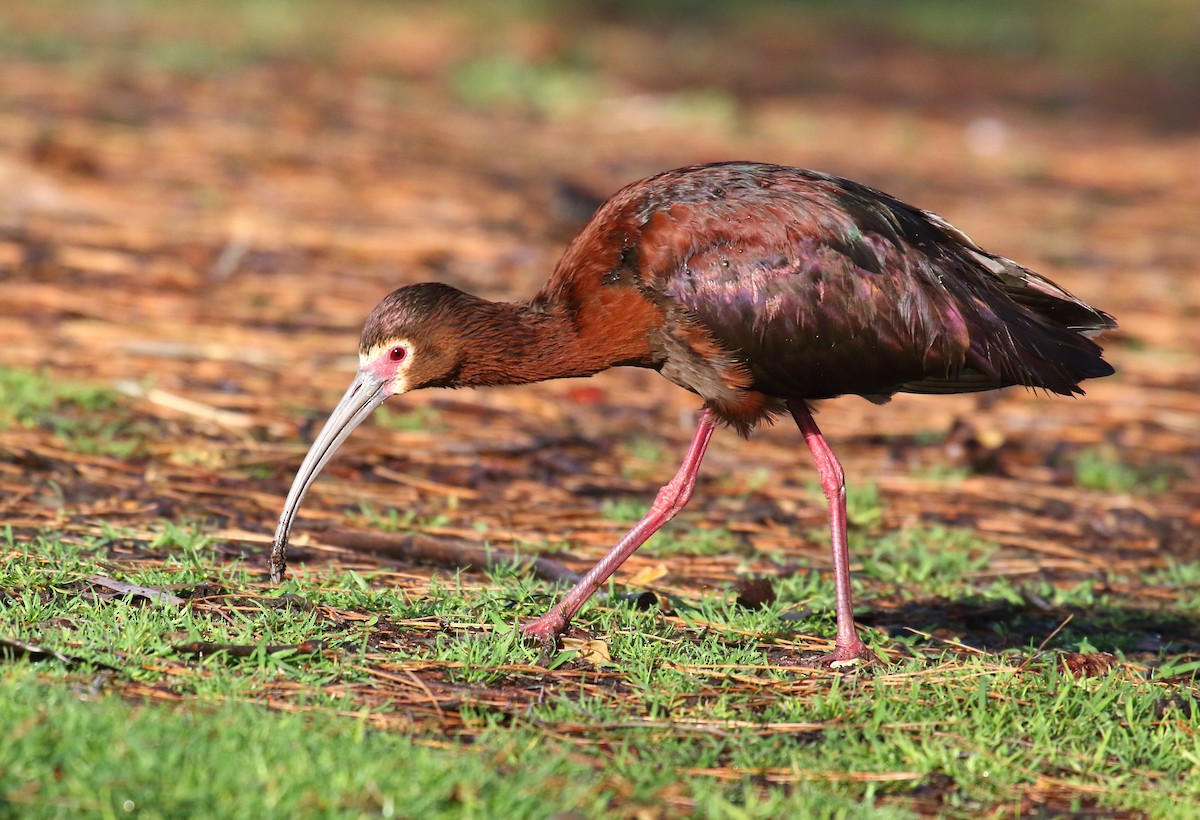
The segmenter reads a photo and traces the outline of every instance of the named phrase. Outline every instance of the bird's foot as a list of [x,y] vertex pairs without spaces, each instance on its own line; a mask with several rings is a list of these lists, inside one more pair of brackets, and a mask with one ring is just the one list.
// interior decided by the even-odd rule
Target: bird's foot
[[879,662],[878,656],[860,640],[856,639],[852,642],[848,641],[835,643],[834,651],[830,653],[803,659],[803,665],[808,666],[845,672],[861,669]]
[[567,628],[568,622],[558,611],[553,610],[540,617],[521,626],[520,630],[525,636],[536,641],[543,648],[543,657],[553,657],[559,646],[559,639],[561,635]]

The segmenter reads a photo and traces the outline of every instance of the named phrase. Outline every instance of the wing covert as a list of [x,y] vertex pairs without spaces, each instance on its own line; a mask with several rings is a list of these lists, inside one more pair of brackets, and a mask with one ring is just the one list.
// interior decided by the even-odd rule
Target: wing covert
[[853,257],[812,235],[803,235],[779,246],[726,242],[697,252],[662,282],[664,294],[686,309],[723,347],[746,364],[753,378],[752,388],[771,395],[823,398],[846,393],[889,394],[906,382],[935,377],[949,379],[962,370],[970,344],[967,323],[934,273],[898,252],[885,238],[863,236]]

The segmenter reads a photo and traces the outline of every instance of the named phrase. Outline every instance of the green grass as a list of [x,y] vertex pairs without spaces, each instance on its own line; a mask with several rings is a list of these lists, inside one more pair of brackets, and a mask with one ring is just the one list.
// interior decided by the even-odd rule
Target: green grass
[[0,431],[15,426],[30,428],[43,427],[50,429],[66,449],[77,453],[127,458],[140,451],[145,433],[145,423],[139,423],[124,398],[111,389],[68,380],[56,379],[47,374],[0,366]]
[[[1062,0],[1052,3],[1024,0],[996,3],[985,0],[959,0],[953,4],[935,0],[856,0],[847,3],[842,0],[756,0],[738,4],[709,0],[661,0],[649,4],[635,0],[612,0],[604,8],[630,22],[663,25],[685,20],[700,29],[761,28],[803,20],[811,31],[838,33],[843,37],[881,37],[915,44],[930,50],[953,51],[995,55],[1022,60],[1034,57],[1079,69],[1108,70],[1198,71],[1194,6],[1189,0],[1144,0],[1135,4],[1120,0]],[[587,14],[589,3],[572,2],[575,12]]]
[[[853,528],[870,529],[882,522],[884,506],[880,498],[877,486],[869,482],[860,482],[846,484],[846,503],[848,524]],[[806,484],[814,504],[825,505],[826,500],[818,479],[807,479]]]
[[868,529],[877,525],[882,521],[884,509],[877,488],[873,483],[866,482],[846,486],[846,502],[848,523],[855,527]]
[[649,502],[637,497],[616,497],[610,496],[603,500],[601,507],[604,518],[614,523],[624,525],[632,525],[639,521],[649,511]]
[[[662,556],[675,555],[712,555],[737,552],[742,548],[739,542],[727,529],[718,527],[688,527],[672,522],[653,536],[642,549],[645,554]],[[602,502],[602,511],[605,519],[623,526],[632,526],[649,512],[650,502],[636,497],[609,497]]]
[[564,63],[546,64],[531,64],[502,54],[487,58],[473,59],[460,64],[450,77],[450,87],[457,98],[470,105],[485,109],[515,107],[544,117],[568,117],[582,113],[600,96],[599,80],[595,73],[585,68]]
[[[688,65],[716,57],[725,35],[740,33],[743,41],[801,23],[813,36],[906,42],[927,50],[987,54],[1023,61],[1035,58],[1082,73],[1138,72],[1169,77],[1196,76],[1200,69],[1192,0],[1064,0],[1054,3],[1020,0],[1001,4],[979,0],[947,4],[939,0],[857,0],[849,3],[830,0],[754,0],[748,3],[616,0],[607,4],[526,2],[498,4],[470,0],[447,5],[447,17],[459,20],[472,55],[448,68],[447,87],[468,105],[517,107],[541,116],[562,116],[584,111],[592,101],[610,91],[594,54],[605,44],[586,34],[598,20],[608,26],[616,18],[632,26],[678,26],[678,42],[664,37],[663,60]],[[135,66],[139,70],[200,76],[278,59],[301,58],[316,64],[336,63],[363,41],[362,33],[418,25],[421,18],[406,4],[351,4],[332,19],[318,0],[181,1],[168,4],[129,0],[98,6],[73,0],[47,0],[38,15],[19,14],[9,23],[0,3],[0,50],[25,60],[58,63]],[[731,119],[735,101],[718,88],[702,88],[669,94],[678,113],[710,125]],[[547,27],[569,20],[574,26],[560,26],[560,46],[541,58],[501,50],[496,44],[514,40],[502,35],[528,27],[531,22]]]
[[446,425],[439,410],[433,407],[425,406],[403,410],[399,410],[384,406],[377,409],[372,415],[375,423],[386,429],[392,429],[410,432],[425,432],[429,433],[445,431]]
[[[679,603],[673,617],[624,605],[590,604],[577,622],[604,645],[610,660],[594,668],[575,651],[562,652],[544,669],[539,649],[520,640],[512,625],[544,609],[552,595],[514,567],[499,568],[481,583],[453,575],[424,587],[384,589],[371,574],[310,569],[277,590],[260,587],[258,567],[219,562],[201,525],[164,524],[141,537],[114,529],[86,541],[4,534],[0,583],[0,635],[61,652],[73,663],[8,658],[0,667],[0,725],[8,727],[0,752],[0,799],[26,817],[145,812],[151,816],[224,815],[545,817],[663,810],[719,817],[907,815],[919,809],[954,816],[1018,811],[1022,794],[1062,815],[1098,806],[1171,818],[1200,797],[1200,715],[1193,681],[1159,682],[1128,671],[1076,680],[1030,649],[977,656],[940,656],[935,644],[905,640],[914,657],[859,676],[816,675],[777,664],[790,641],[829,629],[826,611],[784,622],[780,615],[833,593],[828,578],[811,574],[779,582],[779,600],[762,610],[745,610],[724,593]],[[989,554],[987,546],[958,531],[934,528],[875,544],[880,561],[863,583],[934,585],[938,573],[953,573],[944,591],[960,590]],[[1068,593],[1058,604],[1092,607],[1075,619],[1118,628],[1123,602],[1084,591]],[[86,579],[95,574],[179,595],[182,605],[111,594]],[[1200,567],[1175,563],[1154,583],[1195,590]],[[181,657],[175,647],[199,640],[250,649]],[[120,562],[109,551],[139,538],[142,562]],[[1194,673],[1197,663],[1165,656],[1177,672]],[[1102,629],[1089,637],[1100,650],[1113,651]],[[320,653],[298,649],[312,639],[324,642]],[[874,635],[880,647],[901,643]],[[922,550],[939,557],[926,567]]]
[[720,527],[694,527],[683,531],[661,532],[647,542],[644,548],[646,554],[659,556],[680,555],[694,555],[698,556],[734,553],[741,551],[742,547],[738,539],[727,529]]
[[[415,510],[399,510],[392,508],[381,510],[366,502],[360,502],[357,513],[351,515],[351,519],[359,522],[363,527],[391,532],[401,532],[446,526],[452,521],[447,513],[423,514]],[[457,509],[458,504],[456,496],[448,496],[445,501],[448,512]]]
[[1172,556],[1166,566],[1156,574],[1147,579],[1147,584],[1160,585],[1174,591],[1174,604],[1179,609],[1200,614],[1200,563],[1184,562]]
[[865,23],[876,30],[932,48],[991,53],[1020,58],[1035,54],[1068,65],[1096,68],[1135,68],[1163,70],[1170,66],[1200,69],[1195,52],[1196,39],[1194,9],[1186,0],[1151,0],[1133,4],[1117,0],[1071,0],[1047,4],[1029,0],[999,4],[976,0],[947,5],[936,0],[908,0],[904,3],[858,2]]
[[422,744],[403,732],[374,731],[368,713],[340,718],[328,712],[272,713],[258,704],[227,699],[184,709],[89,692],[87,681],[58,673],[38,674],[32,669],[15,669],[0,679],[0,724],[9,727],[0,757],[0,784],[5,806],[25,817],[67,817],[83,811],[100,816],[135,814],[163,817],[200,816],[240,818],[279,816],[531,817],[537,805],[562,805],[584,811],[599,810],[614,797],[598,773],[564,755],[532,754],[517,744],[489,743],[475,749],[448,749]]
[[974,583],[974,576],[985,567],[996,550],[996,546],[980,539],[971,530],[934,526],[905,529],[889,533],[870,542],[850,545],[853,552],[870,557],[864,563],[864,575],[883,582],[900,585],[920,595],[944,596]]
[[1140,492],[1149,493],[1160,492],[1168,488],[1168,477],[1162,473],[1128,464],[1111,451],[1094,449],[1081,452],[1075,459],[1073,463],[1076,484],[1081,487],[1109,492]]
[[[47,0],[36,15],[27,15],[38,22],[30,27],[14,22],[7,25],[0,4],[0,47],[7,53],[31,61],[88,65],[113,64],[136,66],[137,70],[199,76],[302,53],[306,59],[319,62],[330,60],[337,37],[354,24],[368,24],[379,17],[372,9],[362,9],[329,19],[318,0],[253,0],[249,2],[204,2],[185,0],[164,5],[147,0],[122,0],[102,9],[74,0]],[[16,21],[25,22],[26,14],[15,15]]]

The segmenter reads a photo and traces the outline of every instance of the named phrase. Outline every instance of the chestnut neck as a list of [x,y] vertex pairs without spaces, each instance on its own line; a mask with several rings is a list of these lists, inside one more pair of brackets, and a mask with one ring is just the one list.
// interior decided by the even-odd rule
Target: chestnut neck
[[620,364],[635,364],[624,350],[617,349],[587,331],[589,325],[576,313],[558,306],[548,306],[532,302],[492,302],[481,300],[472,305],[469,317],[464,317],[456,343],[464,354],[452,385],[464,387],[515,385],[560,378],[588,376]]

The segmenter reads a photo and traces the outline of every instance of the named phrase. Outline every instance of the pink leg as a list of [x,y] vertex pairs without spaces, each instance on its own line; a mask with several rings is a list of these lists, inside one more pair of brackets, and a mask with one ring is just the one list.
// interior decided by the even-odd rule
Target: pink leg
[[692,494],[700,464],[715,428],[715,421],[711,412],[706,409],[702,415],[696,432],[682,465],[673,479],[659,491],[650,510],[577,584],[562,600],[543,616],[523,626],[524,633],[547,642],[555,640],[564,630],[581,607],[610,576],[652,535],[675,516],[688,502]]
[[854,624],[847,538],[846,494],[843,468],[819,430],[806,403],[800,400],[788,400],[788,408],[803,434],[815,460],[823,492],[827,500],[830,517],[836,600],[836,635],[834,651],[824,659],[833,665],[873,659],[874,655],[860,639]]

